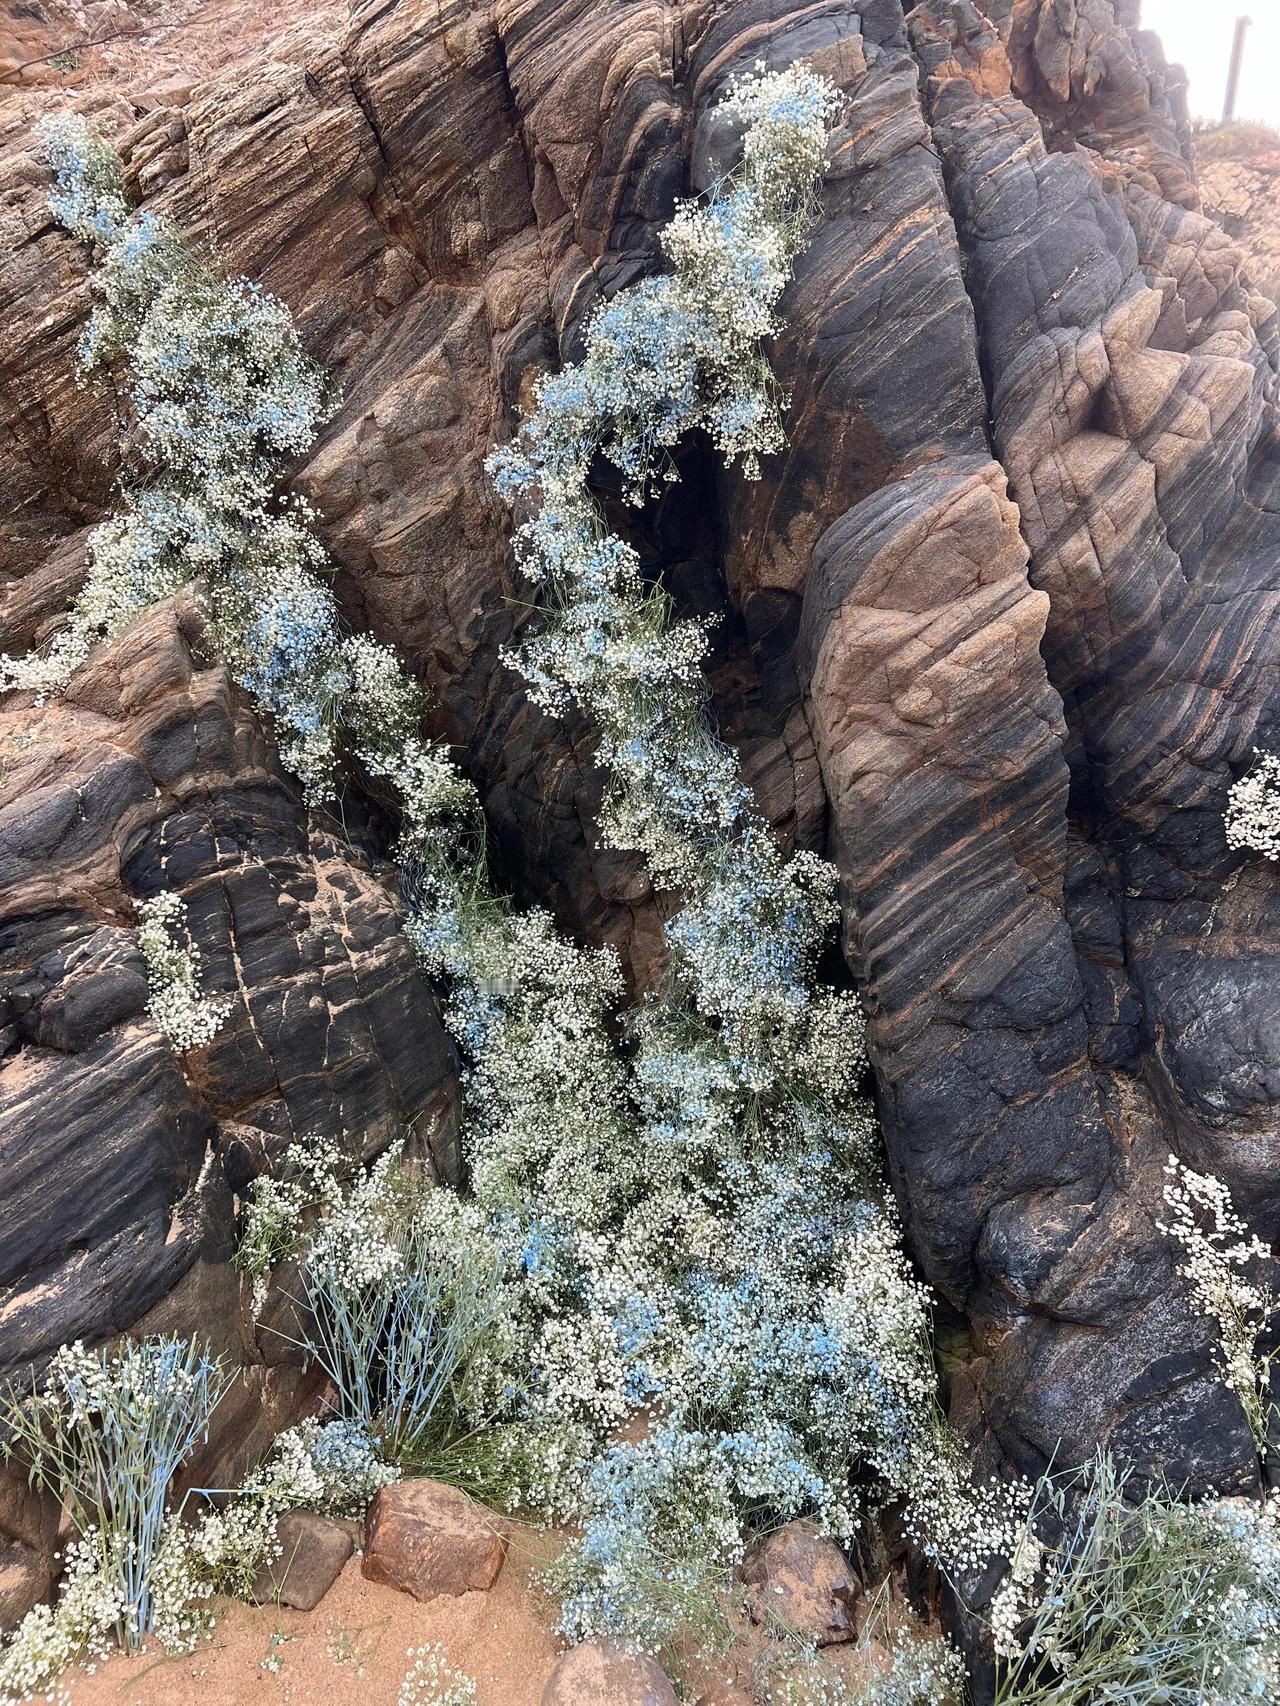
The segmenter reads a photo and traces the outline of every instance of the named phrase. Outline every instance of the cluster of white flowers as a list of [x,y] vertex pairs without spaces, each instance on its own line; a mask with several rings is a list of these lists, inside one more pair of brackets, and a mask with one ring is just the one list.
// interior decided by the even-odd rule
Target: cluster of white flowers
[[316,1198],[324,1208],[310,1239],[307,1254],[308,1267],[328,1271],[339,1284],[356,1291],[394,1277],[403,1271],[403,1254],[388,1235],[388,1199],[397,1155],[387,1150],[367,1171],[358,1170],[344,1189],[340,1151],[336,1169],[327,1158],[314,1167],[312,1177]]
[[797,1656],[782,1651],[762,1672],[755,1693],[762,1706],[963,1706],[967,1695],[964,1667],[959,1655],[944,1638],[926,1639],[895,1630],[879,1642],[879,1651],[872,1656],[866,1635],[861,1641],[865,1654],[860,1675],[855,1679],[832,1666],[826,1654],[809,1649]]
[[400,1479],[400,1467],[381,1461],[367,1435],[347,1421],[336,1419],[325,1421],[311,1418],[278,1437],[264,1471],[249,1483],[247,1491],[289,1508],[303,1508],[336,1515],[358,1518],[379,1489]]
[[230,997],[211,997],[200,992],[200,951],[187,932],[187,907],[181,896],[172,891],[165,891],[137,905],[139,946],[143,954],[149,989],[147,1011],[164,1034],[179,1051],[207,1045],[223,1024],[235,1005]]
[[1250,1232],[1235,1210],[1226,1186],[1217,1177],[1196,1173],[1171,1155],[1165,1167],[1164,1201],[1172,1213],[1172,1220],[1159,1228],[1179,1245],[1184,1255],[1177,1272],[1190,1282],[1193,1305],[1218,1328],[1217,1367],[1223,1382],[1238,1395],[1260,1450],[1265,1449],[1270,1406],[1270,1358],[1258,1354],[1258,1339],[1280,1306],[1269,1287],[1248,1277],[1272,1262],[1272,1248]]
[[1022,1656],[1023,1648],[1019,1633],[1039,1575],[1045,1548],[1035,1530],[1027,1525],[1013,1550],[1008,1571],[992,1599],[988,1614],[996,1657],[1017,1661]]
[[67,1554],[67,1581],[57,1607],[37,1606],[21,1623],[0,1655],[0,1691],[20,1698],[40,1688],[77,1655],[100,1652],[111,1640],[132,1651],[149,1635],[165,1636],[182,1622],[165,1592],[178,1519],[165,1507],[172,1477],[207,1433],[210,1420],[227,1386],[222,1370],[195,1345],[175,1338],[126,1341],[117,1352],[88,1352],[80,1342],[62,1348],[52,1357],[42,1386],[25,1400],[10,1396],[4,1404],[4,1457],[20,1459],[32,1480],[59,1499],[74,1521],[75,1535]]
[[272,1269],[291,1254],[296,1245],[305,1212],[310,1205],[310,1198],[303,1184],[298,1179],[278,1179],[270,1175],[263,1175],[254,1180],[242,1217],[234,1263],[251,1279],[253,1312],[260,1315],[267,1300]]
[[140,611],[194,580],[203,588],[214,633],[237,679],[278,727],[282,757],[316,804],[333,798],[345,726],[357,757],[406,804],[406,823],[427,824],[437,807],[444,822],[466,789],[444,753],[417,738],[420,705],[412,681],[391,653],[365,637],[344,636],[327,575],[329,565],[306,500],[277,495],[284,459],[310,448],[331,404],[321,370],[303,353],[286,306],[246,279],[223,280],[197,257],[169,221],[127,206],[118,158],[77,115],[62,114],[41,126],[55,179],[51,208],[75,235],[98,246],[102,263],[94,277],[100,299],[80,347],[85,367],[125,357],[146,480],[90,538],[88,579],[46,652],[0,659],[0,689],[60,690],[97,642],[114,636]]
[[121,161],[116,151],[74,114],[61,114],[45,120],[42,131],[54,180],[49,202],[53,215],[71,232],[85,242],[105,245],[115,241],[131,217],[132,209],[125,194]]
[[99,297],[80,347],[86,367],[128,353],[140,442],[152,470],[144,486],[90,536],[88,579],[47,653],[0,659],[0,688],[61,689],[97,641],[114,636],[138,612],[200,575],[214,584],[252,569],[249,557],[277,552],[284,567],[309,555],[305,512],[273,502],[280,459],[311,444],[327,406],[320,369],[303,354],[285,307],[246,280],[222,281],[199,263],[170,222],[129,208],[123,193],[119,160],[78,115],[61,114],[43,123],[42,132],[55,177],[52,210],[76,235],[99,246],[103,261],[95,276]]
[[415,1649],[410,1649],[407,1655],[413,1662],[401,1685],[398,1696],[398,1706],[473,1706],[476,1699],[476,1686],[471,1678],[449,1666],[444,1648],[437,1642]]
[[[535,511],[515,532],[516,558],[553,612],[539,632],[512,655],[544,707],[558,713],[577,702],[595,719],[612,785],[602,828],[616,846],[643,850],[657,881],[688,889],[694,914],[716,890],[722,902],[759,905],[789,883],[773,842],[754,816],[734,757],[706,725],[701,664],[707,644],[704,623],[673,619],[667,598],[645,581],[635,549],[609,530],[587,480],[599,456],[621,471],[626,497],[637,504],[674,472],[670,451],[693,428],[705,429],[730,462],[740,458],[754,476],[760,454],[782,444],[780,396],[761,340],[779,328],[778,302],[803,239],[837,98],[832,86],[798,64],[778,73],[759,72],[730,88],[725,108],[745,129],[742,165],[703,202],[682,204],[663,237],[672,272],[625,290],[600,307],[587,325],[583,361],[546,378],[516,442],[495,451],[488,466],[504,496],[537,500]],[[797,937],[823,933],[796,871],[788,898]]]
[[[271,1269],[298,1251],[303,1241],[305,1220],[309,1211],[339,1213],[356,1242],[362,1233],[381,1224],[381,1194],[388,1162],[374,1176],[366,1176],[354,1158],[337,1143],[314,1133],[296,1139],[287,1150],[285,1172],[280,1176],[265,1173],[253,1180],[243,1202],[235,1263],[252,1280],[255,1312],[262,1311]],[[356,1198],[348,1208],[348,1191]]]
[[492,1338],[500,1312],[501,1256],[477,1206],[433,1185],[399,1153],[388,1150],[366,1171],[336,1146],[310,1137],[286,1151],[282,1180],[260,1179],[250,1186],[244,1215],[256,1289],[265,1281],[261,1264],[277,1252],[297,1256],[299,1303],[305,1306],[300,1346],[330,1378],[329,1402],[351,1440],[388,1465],[418,1460],[433,1447],[447,1445],[450,1428],[465,1405],[477,1423],[489,1406],[479,1397],[496,1365],[493,1343],[479,1356],[481,1343]]
[[1216,1569],[1230,1570],[1233,1576],[1191,1607],[1192,1614],[1214,1620],[1218,1626],[1214,1643],[1215,1661],[1210,1667],[1209,1706],[1235,1706],[1280,1697],[1280,1494],[1273,1492],[1262,1502],[1240,1497],[1208,1501],[1187,1519]]
[[1280,859],[1280,755],[1256,750],[1254,767],[1229,788],[1225,820],[1227,845],[1233,849],[1249,849],[1260,853],[1269,859]]
[[890,1661],[887,1673],[868,1681],[856,1706],[963,1706],[969,1696],[964,1665],[959,1654],[944,1637],[918,1639],[900,1631],[889,1640]]
[[69,1702],[71,1696],[56,1682],[63,1672],[79,1660],[97,1661],[110,1655],[117,1630],[128,1615],[121,1588],[119,1572],[109,1573],[101,1569],[101,1537],[92,1531],[67,1543],[63,1557],[64,1572],[58,1604],[39,1604],[29,1612],[0,1649],[0,1706],[24,1706],[37,1696],[59,1703]]
[[366,1436],[342,1420],[309,1419],[278,1437],[267,1460],[252,1473],[235,1496],[223,1504],[207,1503],[194,1521],[170,1518],[150,1579],[157,1610],[152,1632],[165,1648],[186,1651],[209,1632],[213,1624],[206,1603],[216,1594],[247,1594],[264,1564],[281,1556],[277,1522],[285,1511],[299,1508],[358,1518],[379,1488],[399,1479],[400,1470],[381,1461]]

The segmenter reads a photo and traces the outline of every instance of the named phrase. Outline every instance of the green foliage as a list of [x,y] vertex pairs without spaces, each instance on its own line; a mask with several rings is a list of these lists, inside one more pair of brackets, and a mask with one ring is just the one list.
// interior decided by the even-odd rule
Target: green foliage
[[385,1461],[396,1464],[422,1459],[433,1445],[442,1445],[458,1431],[459,1397],[470,1367],[495,1316],[498,1274],[494,1257],[466,1247],[440,1250],[429,1227],[411,1213],[384,1229],[380,1244],[355,1246],[335,1233],[330,1219],[302,1263],[309,1324],[305,1348],[334,1384],[338,1413],[365,1431]]
[[282,1254],[296,1257],[301,1277],[303,1337],[297,1342],[330,1379],[335,1413],[390,1465],[444,1464],[454,1459],[461,1433],[479,1450],[476,1408],[468,1381],[473,1366],[494,1325],[499,1305],[498,1248],[455,1213],[456,1199],[425,1182],[391,1150],[365,1172],[340,1152],[311,1137],[286,1152],[287,1178],[255,1180],[246,1203],[242,1264],[260,1278]]
[[10,1436],[4,1447],[6,1459],[16,1454],[27,1466],[30,1479],[65,1501],[82,1541],[92,1536],[102,1576],[109,1581],[117,1602],[115,1633],[120,1644],[130,1651],[154,1628],[151,1574],[164,1531],[169,1486],[177,1470],[202,1440],[229,1381],[217,1363],[193,1344],[173,1337],[126,1341],[118,1353],[88,1352],[78,1343],[62,1349],[52,1359],[43,1387],[29,1399],[11,1395],[4,1403],[3,1419]]
[[998,1706],[1224,1706],[1243,1706],[1280,1697],[1280,1505],[1274,1494],[1264,1505],[1242,1497],[1187,1505],[1162,1490],[1136,1493],[1103,1454],[1085,1470],[1041,1482],[1014,1570],[992,1610],[998,1646],[1007,1660],[996,1694]]

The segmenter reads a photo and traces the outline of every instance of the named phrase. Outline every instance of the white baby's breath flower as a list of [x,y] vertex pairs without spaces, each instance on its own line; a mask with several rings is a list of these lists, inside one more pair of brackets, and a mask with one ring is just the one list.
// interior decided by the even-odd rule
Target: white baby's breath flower
[[187,905],[176,892],[163,891],[151,899],[137,902],[138,938],[148,978],[148,1011],[164,1035],[181,1051],[206,1045],[224,1024],[234,1005],[231,997],[211,997],[200,993],[200,952],[187,931]]
[[1165,1167],[1164,1199],[1172,1217],[1159,1228],[1179,1246],[1183,1255],[1177,1272],[1190,1282],[1193,1305],[1217,1327],[1216,1365],[1221,1379],[1239,1398],[1261,1452],[1266,1448],[1270,1407],[1270,1358],[1259,1355],[1258,1340],[1277,1312],[1277,1300],[1269,1286],[1250,1276],[1269,1271],[1272,1264],[1272,1248],[1250,1232],[1235,1210],[1226,1186],[1214,1176],[1195,1172],[1171,1155]]
[[1253,850],[1272,860],[1280,859],[1280,755],[1255,750],[1255,762],[1250,771],[1230,787],[1225,818],[1227,845],[1232,848]]

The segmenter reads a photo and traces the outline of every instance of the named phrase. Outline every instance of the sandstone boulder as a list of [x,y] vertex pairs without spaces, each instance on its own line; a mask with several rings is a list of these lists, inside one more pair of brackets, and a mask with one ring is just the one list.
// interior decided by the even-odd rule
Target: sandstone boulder
[[557,1663],[543,1693],[543,1706],[676,1706],[677,1696],[657,1661],[649,1656],[629,1653],[610,1641],[583,1644],[566,1652]]
[[375,1496],[367,1512],[362,1572],[369,1580],[393,1586],[424,1602],[443,1594],[453,1596],[491,1588],[502,1567],[505,1545],[493,1516],[458,1490],[427,1479],[412,1479],[381,1488]]
[[861,1586],[839,1547],[808,1522],[794,1520],[753,1544],[741,1566],[741,1577],[747,1589],[747,1610],[755,1623],[798,1635],[821,1646],[850,1641],[856,1636],[854,1612]]
[[60,1502],[51,1494],[29,1484],[25,1471],[15,1462],[0,1466],[0,1633],[9,1631],[36,1604],[50,1597],[61,1568],[55,1555],[61,1516]]

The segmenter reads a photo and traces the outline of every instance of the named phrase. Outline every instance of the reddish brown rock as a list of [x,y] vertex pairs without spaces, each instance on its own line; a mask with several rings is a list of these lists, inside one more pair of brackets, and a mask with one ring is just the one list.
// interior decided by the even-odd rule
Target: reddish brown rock
[[442,1595],[457,1596],[470,1591],[485,1591],[493,1585],[504,1563],[504,1542],[495,1518],[457,1489],[427,1479],[410,1479],[379,1489],[367,1511],[362,1572],[368,1579],[398,1588],[423,1601]]
[[1036,114],[1047,142],[1055,149],[1078,147],[1095,152],[1111,170],[1155,193],[1174,206],[1193,209],[1199,206],[1186,104],[1186,74],[1180,66],[1166,64],[1157,36],[1137,28],[1139,7],[1124,0],[1076,0],[1069,11],[1043,0],[1007,0],[981,9],[996,23],[1007,46],[1016,95]]
[[15,1464],[0,1466],[0,1634],[9,1631],[35,1605],[49,1598],[60,1571],[55,1554],[61,1512],[56,1498],[29,1485],[25,1471]]
[[755,1543],[744,1558],[740,1574],[747,1589],[746,1604],[753,1623],[824,1646],[854,1640],[856,1633],[854,1610],[862,1588],[838,1545],[821,1535],[811,1523],[801,1520],[788,1523]]
[[264,1563],[250,1589],[248,1597],[260,1603],[276,1603],[306,1612],[315,1608],[334,1583],[355,1549],[351,1534],[345,1523],[307,1511],[288,1511],[280,1517],[274,1537],[279,1554]]
[[758,1697],[753,1691],[739,1684],[723,1683],[716,1683],[698,1695],[695,1706],[758,1706]]
[[582,1644],[566,1652],[557,1663],[543,1693],[543,1706],[676,1706],[676,1694],[655,1658],[626,1652],[611,1641]]

